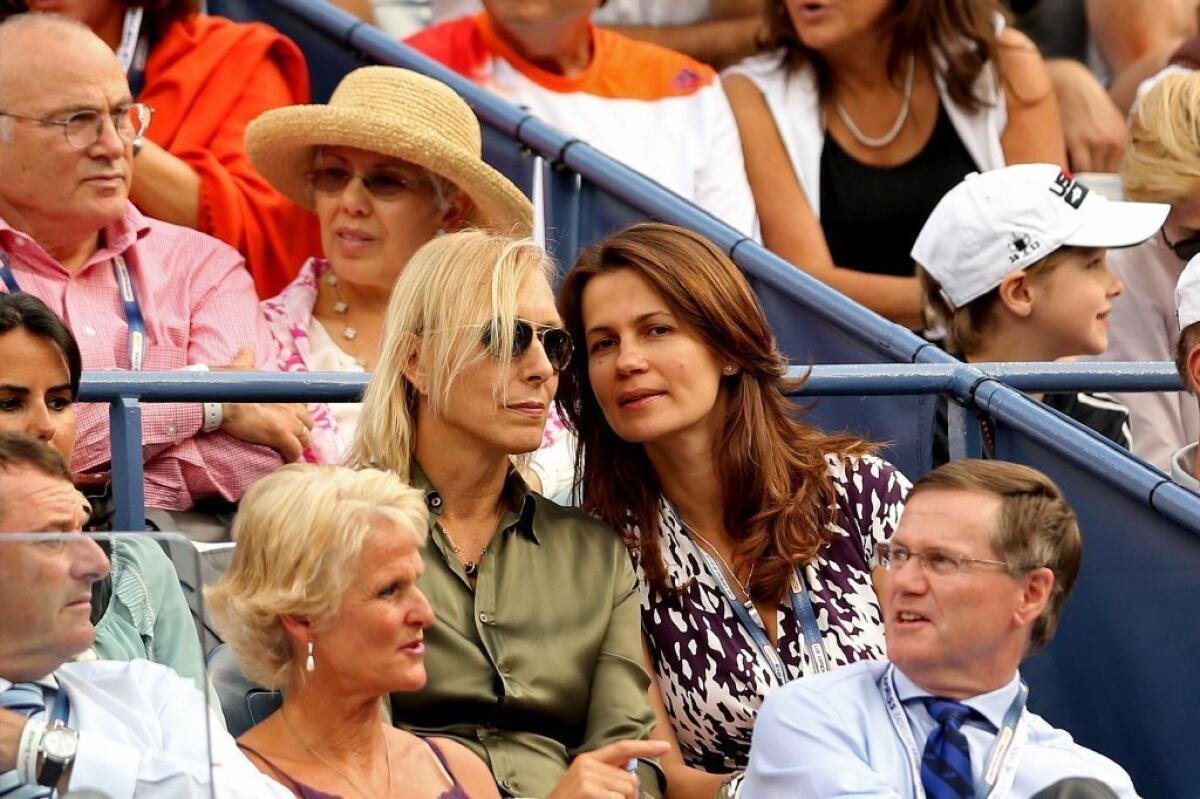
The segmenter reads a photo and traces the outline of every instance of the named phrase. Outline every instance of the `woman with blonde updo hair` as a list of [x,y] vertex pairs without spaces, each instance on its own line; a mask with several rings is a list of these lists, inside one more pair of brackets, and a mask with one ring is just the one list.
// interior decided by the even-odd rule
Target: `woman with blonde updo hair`
[[[602,799],[660,795],[658,770],[636,760],[661,755],[666,745],[647,740],[653,721],[641,659],[637,590],[632,565],[619,536],[578,510],[561,507],[529,489],[517,466],[540,445],[561,371],[572,359],[573,343],[560,321],[548,279],[552,265],[535,242],[467,230],[434,239],[417,251],[397,279],[386,315],[379,363],[367,391],[351,454],[352,465],[390,470],[422,491],[430,515],[420,587],[434,606],[438,620],[424,635],[431,681],[422,691],[392,693],[393,721],[418,734],[453,738],[486,760],[505,795]],[[633,761],[637,776],[625,769]]]
[[[1128,139],[1120,172],[1126,200],[1168,203],[1172,207],[1160,234],[1136,247],[1109,251],[1108,265],[1126,286],[1125,296],[1113,305],[1109,349],[1100,359],[1110,361],[1160,361],[1174,359],[1179,336],[1174,293],[1179,276],[1190,259],[1200,253],[1200,74],[1175,71],[1160,78],[1139,100],[1130,117]],[[1191,396],[1177,392],[1115,394],[1116,398],[1130,409],[1133,434],[1133,453],[1168,472],[1172,455],[1182,445],[1200,439],[1200,412]]]
[[428,601],[415,584],[423,569],[419,548],[424,542],[428,514],[420,493],[389,472],[296,464],[286,466],[257,482],[244,496],[232,532],[238,544],[230,569],[207,594],[212,613],[246,676],[265,687],[285,692],[282,708],[239,738],[238,745],[259,769],[305,799],[340,797],[497,797],[486,765],[454,741],[424,740],[385,723],[382,698],[392,691],[417,691],[427,683],[423,638],[434,617]]

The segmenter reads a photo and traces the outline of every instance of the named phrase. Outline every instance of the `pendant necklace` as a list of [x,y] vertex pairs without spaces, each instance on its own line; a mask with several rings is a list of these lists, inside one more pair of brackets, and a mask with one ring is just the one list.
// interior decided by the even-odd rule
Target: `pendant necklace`
[[[324,757],[303,739],[292,725],[285,712],[281,708],[280,716],[291,734],[309,753],[366,799],[370,799],[370,794],[360,788],[358,784]],[[387,737],[385,732],[384,740],[387,775],[388,795],[391,796],[392,774],[392,768],[391,751],[387,741]]]
[[[325,282],[332,287],[335,297],[334,312],[342,318],[343,329],[340,336],[351,343],[358,337],[358,331],[345,319],[349,306],[341,297],[339,287],[339,279],[332,271],[325,277]],[[350,352],[352,358],[358,366],[365,368],[366,364],[365,359]]]

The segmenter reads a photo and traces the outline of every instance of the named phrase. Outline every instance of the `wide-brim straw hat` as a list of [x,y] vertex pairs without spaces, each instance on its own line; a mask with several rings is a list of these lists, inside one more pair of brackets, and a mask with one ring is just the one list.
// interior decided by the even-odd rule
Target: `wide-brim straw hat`
[[283,194],[310,211],[315,209],[307,174],[313,168],[315,148],[322,146],[345,146],[395,157],[419,165],[450,181],[472,198],[474,205],[467,222],[502,234],[529,235],[534,215],[531,203],[511,181],[483,161],[480,124],[467,103],[445,84],[406,69],[373,65],[352,71],[339,83],[328,104],[299,105],[270,110],[257,117],[245,130],[246,152],[261,175]]

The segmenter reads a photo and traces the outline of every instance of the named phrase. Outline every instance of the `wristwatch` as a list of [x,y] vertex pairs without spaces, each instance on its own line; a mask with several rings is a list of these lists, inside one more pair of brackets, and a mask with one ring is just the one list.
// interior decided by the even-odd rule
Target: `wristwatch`
[[43,764],[38,776],[38,784],[45,787],[56,787],[63,773],[71,764],[75,758],[78,746],[78,732],[67,727],[60,718],[47,728],[42,737],[40,744],[40,753],[43,759]]

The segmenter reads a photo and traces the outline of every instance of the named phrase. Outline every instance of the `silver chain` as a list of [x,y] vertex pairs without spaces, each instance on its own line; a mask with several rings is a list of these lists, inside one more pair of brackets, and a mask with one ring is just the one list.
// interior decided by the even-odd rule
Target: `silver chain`
[[[285,725],[294,738],[314,757],[331,771],[342,779],[357,792],[366,799],[371,799],[370,794],[362,790],[357,783],[330,762],[304,740],[289,721],[283,708],[280,708],[280,715]],[[387,784],[388,796],[391,797],[392,773],[392,766],[390,746],[388,745],[386,733],[383,734],[387,772]]]
[[890,130],[880,138],[870,137],[863,133],[843,107],[840,102],[835,100],[835,109],[840,119],[855,139],[864,146],[875,149],[886,147],[896,139],[902,129],[909,114],[915,73],[915,54],[909,54],[902,106],[896,119]]
[[724,558],[717,547],[690,525],[680,516],[676,513],[678,519],[688,533],[703,542],[706,546],[715,556],[733,579],[735,583],[743,592],[746,597],[750,597],[749,587],[753,577],[754,565],[752,562],[747,578],[744,583],[739,579],[737,574],[732,567]]

